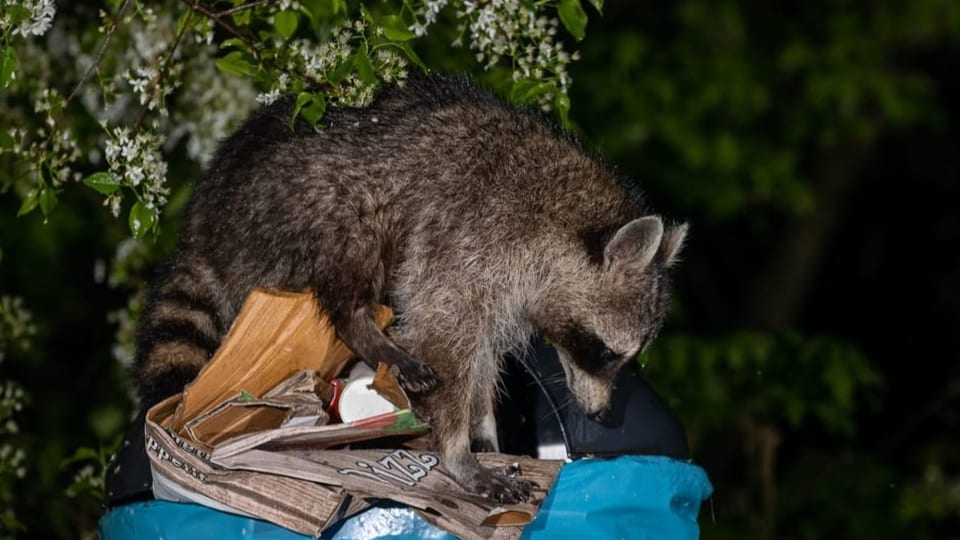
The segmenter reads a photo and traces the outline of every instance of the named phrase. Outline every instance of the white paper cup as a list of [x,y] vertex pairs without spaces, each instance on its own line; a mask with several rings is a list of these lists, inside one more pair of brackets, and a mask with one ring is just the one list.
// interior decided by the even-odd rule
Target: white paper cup
[[340,418],[346,423],[398,410],[394,405],[384,398],[374,390],[367,387],[373,382],[373,376],[362,376],[350,380],[345,386],[339,400],[338,407]]

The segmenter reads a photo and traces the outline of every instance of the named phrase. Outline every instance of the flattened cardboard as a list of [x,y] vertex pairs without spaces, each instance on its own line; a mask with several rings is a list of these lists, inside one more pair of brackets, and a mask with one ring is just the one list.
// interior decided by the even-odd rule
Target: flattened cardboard
[[494,526],[515,526],[506,537],[518,537],[521,531],[519,527],[531,521],[556,477],[563,462],[497,454],[477,454],[479,461],[490,468],[518,462],[522,463],[520,477],[537,483],[531,503],[500,505],[481,496],[465,491],[443,466],[438,455],[432,452],[413,451],[404,449],[325,451],[303,450],[268,451],[252,448],[226,457],[218,457],[215,451],[212,461],[225,469],[258,472],[273,475],[284,475],[340,487],[350,494],[367,499],[375,498],[388,499],[405,504],[419,511],[424,518],[462,538],[488,538],[494,535]]
[[[337,487],[288,477],[222,469],[209,462],[209,449],[179,437],[172,431],[161,427],[169,418],[179,404],[181,395],[177,395],[155,406],[148,412],[145,432],[147,453],[150,460],[155,492],[158,498],[211,505],[221,509],[269,521],[305,535],[318,536],[324,528],[340,519],[345,500],[344,491]],[[168,495],[161,498],[155,489],[161,485],[168,486]]]
[[[304,425],[304,419],[313,419],[309,425],[325,425],[329,419],[324,403],[316,391],[317,386],[323,382],[313,370],[301,370],[272,389],[261,399],[244,399],[244,395],[217,405],[208,412],[187,421],[184,426],[187,434],[192,440],[201,441],[209,445],[214,445],[231,438],[245,434],[284,426],[295,417],[299,420],[298,425]],[[257,409],[249,411],[239,412],[233,409]]]

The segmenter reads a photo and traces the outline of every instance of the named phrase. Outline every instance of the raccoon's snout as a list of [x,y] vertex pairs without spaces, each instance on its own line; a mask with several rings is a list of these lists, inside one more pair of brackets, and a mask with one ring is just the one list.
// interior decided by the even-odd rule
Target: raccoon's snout
[[576,402],[583,414],[598,422],[602,422],[609,416],[612,381],[602,377],[588,373],[576,364],[568,351],[557,345],[558,355],[565,374],[568,386]]
[[610,407],[609,405],[592,414],[587,416],[593,421],[600,424],[605,424],[610,416]]

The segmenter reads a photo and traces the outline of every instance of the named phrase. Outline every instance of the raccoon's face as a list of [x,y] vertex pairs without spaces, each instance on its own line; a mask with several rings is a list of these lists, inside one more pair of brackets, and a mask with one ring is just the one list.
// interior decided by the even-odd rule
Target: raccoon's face
[[549,316],[540,321],[541,330],[556,347],[570,390],[583,412],[597,421],[602,421],[608,413],[613,381],[625,364],[649,346],[661,328],[669,303],[670,294],[667,270],[677,258],[686,233],[686,225],[672,226],[665,229],[659,217],[652,216],[638,219],[620,228],[604,246],[603,260],[550,300]]

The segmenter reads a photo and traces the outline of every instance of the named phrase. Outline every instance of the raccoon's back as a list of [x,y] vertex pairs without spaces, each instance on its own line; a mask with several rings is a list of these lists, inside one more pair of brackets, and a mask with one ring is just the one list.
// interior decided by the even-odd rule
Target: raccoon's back
[[244,126],[224,142],[207,173],[196,186],[185,226],[189,239],[201,241],[200,250],[263,254],[263,246],[252,247],[248,240],[264,230],[282,246],[294,247],[296,238],[315,238],[329,232],[340,236],[345,228],[374,214],[399,238],[418,225],[422,228],[444,216],[459,218],[462,226],[498,224],[527,232],[549,225],[557,215],[587,223],[611,214],[611,207],[623,204],[623,186],[612,186],[609,175],[597,161],[585,155],[572,137],[535,113],[512,109],[466,80],[415,75],[404,87],[389,87],[368,107],[361,109],[330,109],[318,131],[299,121],[291,131],[292,100],[279,101],[255,114]]

